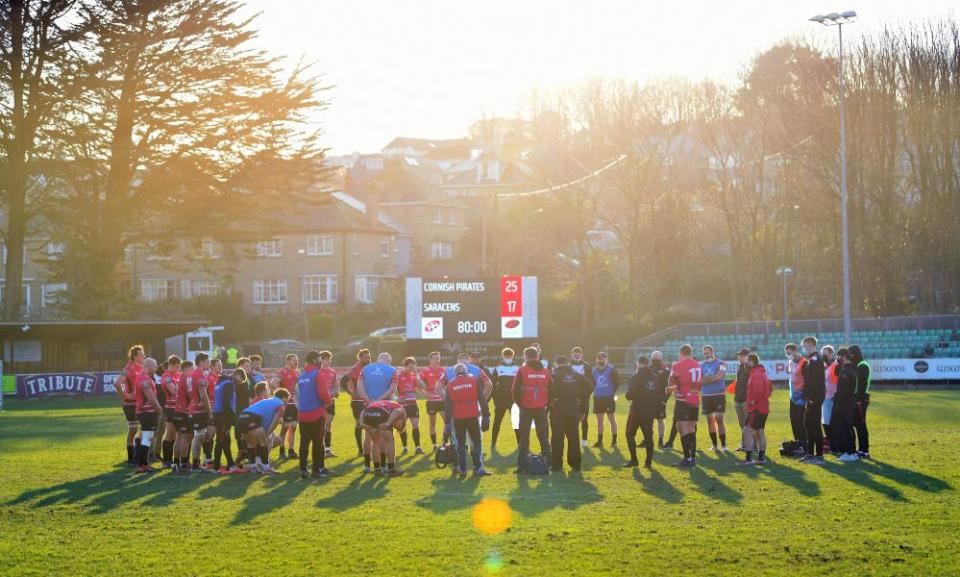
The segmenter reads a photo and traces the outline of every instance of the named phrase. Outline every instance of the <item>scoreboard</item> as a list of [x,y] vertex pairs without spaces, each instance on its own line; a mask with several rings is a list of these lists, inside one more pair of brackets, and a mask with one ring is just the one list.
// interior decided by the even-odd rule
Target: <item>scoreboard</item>
[[406,334],[408,340],[432,340],[453,342],[493,341],[538,338],[537,311],[537,277],[507,275],[497,279],[463,279],[410,277],[406,279]]

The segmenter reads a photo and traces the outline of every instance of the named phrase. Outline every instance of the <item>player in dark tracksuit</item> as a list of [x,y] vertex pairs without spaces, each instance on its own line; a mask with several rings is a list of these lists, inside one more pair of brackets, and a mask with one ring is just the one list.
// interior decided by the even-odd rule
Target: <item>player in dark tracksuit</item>
[[585,397],[581,405],[582,414],[581,425],[581,447],[587,447],[589,424],[588,412],[589,406],[589,398],[592,393],[593,381],[592,366],[583,360],[583,351],[581,347],[577,346],[571,349],[570,369],[586,377],[591,383],[591,389]]
[[803,366],[804,394],[806,402],[804,408],[804,428],[807,440],[807,456],[800,461],[811,464],[823,464],[822,404],[826,395],[825,376],[825,366],[818,350],[816,338],[812,336],[803,338],[803,347],[806,353],[807,363]]
[[583,400],[592,391],[592,384],[585,376],[572,369],[566,357],[560,356],[555,359],[555,368],[549,390],[552,437],[551,442],[553,471],[561,471],[563,467],[563,452],[565,440],[567,445],[567,462],[573,471],[579,471],[581,466],[581,450],[578,441],[578,425],[586,409],[582,406]]
[[646,356],[638,359],[636,373],[632,376],[628,386],[626,397],[631,403],[628,416],[626,438],[631,458],[624,466],[629,468],[638,466],[636,443],[636,433],[638,429],[642,432],[645,455],[644,467],[650,469],[652,464],[653,444],[653,422],[659,410],[662,394],[657,385],[657,376],[650,367],[650,361]]
[[[502,362],[495,367],[491,377],[494,386],[492,395],[494,406],[494,416],[492,427],[491,450],[495,448],[504,417],[509,414],[514,403],[512,392],[512,384],[519,367],[514,360],[515,352],[510,347],[502,349]],[[516,429],[515,436],[519,439]]]
[[[660,351],[654,351],[651,356],[650,368],[655,376],[656,388],[660,395],[660,402],[655,417],[658,427],[658,449],[664,449],[664,439],[666,412],[667,404],[670,396],[667,390],[669,384],[670,368],[663,363],[662,354]],[[675,422],[674,427],[675,432]]]
[[831,416],[831,428],[832,436],[839,446],[835,448],[840,454],[838,459],[845,462],[857,460],[852,432],[856,407],[856,392],[858,385],[858,377],[851,352],[845,348],[840,348],[836,353],[838,364],[837,373],[838,371],[837,388],[834,397],[834,404]]
[[857,449],[857,455],[862,458],[869,458],[869,435],[866,420],[866,414],[870,402],[871,368],[864,358],[859,345],[853,345],[849,349],[852,357],[852,361],[855,365],[858,378],[856,397],[856,409],[854,417],[854,426],[856,433]]

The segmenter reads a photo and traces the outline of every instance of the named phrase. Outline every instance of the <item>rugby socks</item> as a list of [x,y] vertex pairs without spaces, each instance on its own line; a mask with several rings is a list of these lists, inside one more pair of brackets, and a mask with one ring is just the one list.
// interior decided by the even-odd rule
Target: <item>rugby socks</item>
[[720,442],[721,446],[725,447],[727,446],[726,435],[725,433],[721,433],[720,435],[719,433]]
[[363,447],[362,428],[355,428],[354,433],[355,431],[355,439],[358,450],[358,452],[363,452]]
[[689,458],[689,452],[687,438],[685,435],[680,437],[680,444],[682,449],[684,461]]
[[617,444],[617,440],[618,434],[615,432],[613,432],[612,435],[612,442],[611,446],[615,446]]
[[430,435],[431,441],[433,446],[436,447],[437,445],[437,436],[435,432],[431,432]]
[[164,463],[168,463],[172,462],[173,456],[173,441],[164,440],[162,443],[162,459]]
[[676,425],[676,421],[674,420],[671,425],[671,428],[668,439],[667,444],[672,446],[678,434],[678,430]]
[[371,465],[371,455],[368,453],[364,453],[364,463],[366,468],[369,468]]
[[325,431],[324,436],[324,444],[326,449],[331,449],[332,436],[331,431]]
[[385,452],[381,452],[380,455],[380,461],[381,467],[383,467],[386,461],[386,454]]
[[710,431],[709,434],[714,450],[715,449],[717,448],[717,434],[718,433]]
[[212,456],[213,450],[213,441],[205,439],[202,444],[204,456],[207,461],[210,461]]
[[603,440],[603,433],[598,433],[597,439],[597,446],[602,446]]
[[413,441],[416,448],[420,448],[421,447],[421,443],[420,430],[417,428],[413,430],[412,435]]
[[133,445],[127,445],[126,450],[127,448],[127,462],[132,464],[133,462],[134,464],[135,452],[135,446]]
[[589,424],[589,418],[586,418],[581,421],[581,436],[582,440],[586,441],[588,437]]
[[408,444],[408,435],[406,430],[405,430],[400,433],[400,438],[403,448],[406,449]]
[[681,442],[684,446],[684,453],[687,458],[691,460],[695,459],[696,453],[696,433],[689,433],[681,436]]

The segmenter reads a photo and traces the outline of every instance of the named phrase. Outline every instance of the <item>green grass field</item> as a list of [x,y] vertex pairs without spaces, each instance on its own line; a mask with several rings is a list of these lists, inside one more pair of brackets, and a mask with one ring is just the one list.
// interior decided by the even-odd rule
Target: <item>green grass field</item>
[[[432,457],[402,457],[408,476],[389,480],[363,474],[355,456],[348,407],[341,397],[333,446],[341,456],[330,463],[339,476],[323,481],[300,481],[294,463],[281,463],[278,477],[196,475],[184,478],[165,473],[137,477],[121,464],[125,426],[116,401],[7,401],[0,422],[0,575],[232,575],[236,574],[313,575],[599,575],[959,575],[960,485],[960,392],[877,391],[870,411],[872,462],[807,467],[773,454],[769,467],[744,469],[734,466],[734,456],[705,454],[696,470],[675,470],[676,453],[657,453],[653,471],[621,469],[625,442],[619,452],[587,450],[582,479],[561,475],[519,479],[511,473],[515,457],[512,433],[487,463],[495,476],[461,481],[434,467]],[[490,536],[473,528],[474,507],[484,498],[503,500],[512,514],[507,530]],[[785,392],[777,390],[767,431],[772,447],[786,436]],[[700,447],[709,443],[701,422]]]

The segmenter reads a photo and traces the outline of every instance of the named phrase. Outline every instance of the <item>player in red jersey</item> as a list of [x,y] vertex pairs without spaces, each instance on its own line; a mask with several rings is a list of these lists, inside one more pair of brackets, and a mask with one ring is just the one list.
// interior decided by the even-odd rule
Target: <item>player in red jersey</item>
[[674,418],[677,423],[679,433],[684,454],[684,458],[676,466],[691,467],[696,465],[696,432],[699,413],[701,378],[701,370],[700,363],[692,357],[692,346],[684,343],[679,350],[679,360],[673,364],[669,380],[670,384],[668,390],[675,394],[676,399],[674,411]]
[[127,423],[127,436],[126,441],[128,466],[135,466],[137,447],[140,441],[137,437],[139,425],[136,417],[135,406],[135,396],[134,387],[142,371],[145,355],[143,345],[134,345],[128,351],[128,360],[121,374],[114,381],[114,388],[120,398],[125,419]]
[[[398,476],[405,473],[395,467],[395,460],[396,454],[393,429],[402,432],[405,426],[406,418],[406,411],[402,405],[394,401],[381,400],[369,403],[361,413],[361,423],[372,442],[371,455],[380,455],[379,467],[376,472],[380,474],[387,474],[391,476]],[[366,466],[364,472],[368,472]]]
[[154,377],[157,366],[157,361],[151,358],[147,358],[143,361],[142,370],[137,376],[134,386],[135,410],[141,431],[141,442],[136,448],[137,473],[148,473],[157,471],[148,465],[148,454],[158,423],[158,415],[162,409],[157,399],[156,388]]
[[363,443],[363,429],[360,417],[362,411],[366,404],[359,392],[357,388],[364,367],[372,362],[370,350],[364,348],[359,350],[356,355],[357,361],[340,379],[340,385],[341,389],[345,389],[351,396],[351,408],[355,421],[355,439],[358,450],[358,456],[364,456]]
[[[284,367],[278,370],[277,375],[280,387],[290,392],[284,412],[280,435],[280,458],[285,459],[288,453],[291,459],[297,459],[298,455],[294,449],[294,444],[298,419],[295,394],[300,373],[298,369],[299,361],[297,354],[286,354]],[[285,438],[287,449],[282,445]]]
[[212,422],[212,407],[207,385],[211,362],[208,356],[204,353],[198,353],[195,359],[196,363],[194,369],[186,379],[186,388],[190,395],[190,401],[189,411],[192,428],[191,457],[193,469],[199,469],[201,450],[209,426]]
[[324,374],[329,386],[330,401],[326,409],[326,417],[324,425],[324,438],[325,458],[337,457],[332,450],[332,425],[335,415],[336,404],[335,403],[340,391],[340,386],[338,377],[336,371],[332,367],[332,353],[328,351],[321,351],[320,362],[321,360],[321,370]]
[[206,468],[212,472],[216,472],[213,461],[213,455],[214,443],[217,435],[215,422],[213,418],[213,408],[216,385],[221,377],[223,367],[221,358],[215,358],[210,361],[210,366],[209,370],[206,374],[206,380],[207,398],[211,408],[210,416],[207,426],[202,445],[204,456],[204,464]]
[[[185,361],[181,365],[177,384],[175,405],[173,420],[176,431],[176,437],[174,449],[174,456],[173,473],[184,471],[189,467],[189,453],[193,435],[192,423],[190,416],[191,397],[187,381],[194,368],[193,362]],[[206,357],[205,353],[198,353],[197,358]]]
[[173,458],[173,452],[177,430],[175,422],[175,415],[177,403],[177,386],[181,377],[181,359],[175,355],[171,355],[167,360],[167,368],[160,380],[160,387],[164,393],[165,401],[163,405],[163,411],[165,424],[161,442],[163,467],[168,468],[172,466]]
[[[398,400],[405,410],[407,418],[411,425],[416,454],[424,454],[420,441],[419,418],[419,407],[417,401],[417,391],[426,395],[426,385],[421,379],[417,371],[416,361],[414,357],[408,357],[403,360],[402,369],[396,373],[394,378],[396,385]],[[402,430],[400,436],[402,446],[402,454],[407,454],[407,430]]]
[[436,430],[437,414],[443,415],[445,405],[443,396],[438,383],[445,372],[445,368],[441,365],[441,354],[435,351],[429,354],[429,365],[420,370],[419,375],[425,386],[426,404],[429,421],[430,436],[434,453],[437,448],[437,435]]

